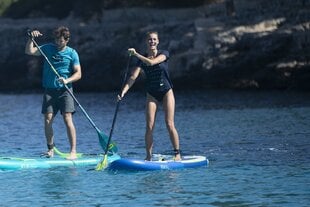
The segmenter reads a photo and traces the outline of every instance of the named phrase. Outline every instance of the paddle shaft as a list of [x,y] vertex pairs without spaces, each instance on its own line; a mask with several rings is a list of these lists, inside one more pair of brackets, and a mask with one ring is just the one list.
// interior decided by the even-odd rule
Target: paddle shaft
[[[108,151],[108,147],[110,144],[112,136],[114,129],[114,127],[116,120],[119,108],[121,100],[118,100],[116,106],[113,119],[112,124],[109,135],[109,138],[107,143],[107,147],[105,149],[104,155],[106,155]],[[127,79],[127,77],[129,69],[130,57],[131,57],[130,54],[127,62],[126,70],[123,80],[119,95],[121,95],[122,89],[124,86]]]
[[[93,121],[89,116],[85,110],[79,102],[72,92],[66,84],[64,84],[64,86],[65,88],[74,100],[82,111],[85,116],[91,124],[96,130],[99,134],[100,132],[100,131],[98,127],[97,127]],[[60,74],[57,71],[47,57],[41,49],[30,33],[28,31],[28,34],[31,39],[31,40],[38,49],[41,54],[45,59],[50,66],[53,71],[58,78],[61,78]]]

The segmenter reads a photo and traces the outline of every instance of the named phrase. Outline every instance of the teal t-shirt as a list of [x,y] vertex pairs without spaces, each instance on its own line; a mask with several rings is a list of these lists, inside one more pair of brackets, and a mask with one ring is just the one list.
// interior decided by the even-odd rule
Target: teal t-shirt
[[[78,65],[80,65],[78,53],[73,48],[66,46],[66,48],[62,51],[58,51],[57,47],[55,44],[49,43],[50,44],[45,44],[39,47],[41,48],[41,49],[47,57],[48,59],[59,74],[62,77],[67,78],[71,76],[74,70],[73,71],[73,66]],[[43,79],[42,83],[44,88],[60,88],[64,87],[63,84],[59,83],[58,78],[46,60],[44,60],[43,71]],[[71,87],[72,87],[71,83],[66,85],[70,88]]]

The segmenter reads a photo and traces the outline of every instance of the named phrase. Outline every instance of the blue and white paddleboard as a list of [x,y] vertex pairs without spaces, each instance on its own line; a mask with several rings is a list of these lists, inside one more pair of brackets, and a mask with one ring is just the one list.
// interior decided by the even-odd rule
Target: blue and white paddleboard
[[124,158],[118,159],[110,163],[109,168],[109,169],[114,170],[127,170],[142,171],[165,170],[171,170],[189,168],[194,168],[198,167],[207,166],[209,162],[207,158],[204,156],[198,156],[194,155],[190,156],[182,156],[182,160],[180,161],[174,161],[172,156],[170,155],[158,155],[158,154],[153,156],[153,160],[151,161],[147,161],[139,159],[132,159]]

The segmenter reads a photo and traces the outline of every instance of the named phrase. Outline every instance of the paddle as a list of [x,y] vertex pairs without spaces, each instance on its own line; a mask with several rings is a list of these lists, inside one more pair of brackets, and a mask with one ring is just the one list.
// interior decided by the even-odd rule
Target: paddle
[[[109,137],[106,149],[105,148],[104,156],[101,162],[100,161],[96,167],[97,172],[98,171],[104,169],[108,166],[108,157],[107,155],[108,151],[108,147],[111,141],[111,139],[113,132],[116,119],[120,103],[122,99],[118,99],[117,102],[113,119],[112,124],[110,131]],[[125,74],[123,80],[119,95],[121,95],[121,91],[125,84],[127,79],[127,75],[129,71],[129,67],[130,59],[131,55],[129,55],[127,65]]]
[[[108,142],[108,137],[102,132],[99,129],[95,124],[91,118],[89,116],[85,110],[76,98],[72,92],[66,84],[64,84],[64,86],[67,91],[71,96],[77,104],[82,111],[85,116],[97,132],[99,140],[99,142],[103,150],[109,150],[115,153],[117,152],[117,148],[115,144],[113,143],[110,144],[109,140]],[[49,65],[50,67],[58,78],[62,78],[44,53],[39,46],[35,40],[31,33],[31,30],[28,30],[27,33],[31,40],[38,49],[41,54],[45,59]]]

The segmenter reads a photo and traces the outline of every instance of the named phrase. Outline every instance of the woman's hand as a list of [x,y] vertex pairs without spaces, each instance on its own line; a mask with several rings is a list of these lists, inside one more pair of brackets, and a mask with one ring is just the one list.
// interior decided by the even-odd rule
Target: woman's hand
[[121,95],[118,95],[117,97],[117,101],[121,101],[122,99]]
[[135,49],[133,48],[129,48],[128,51],[129,55],[131,56],[131,55],[135,56],[137,53]]
[[119,101],[121,101],[125,94],[124,95],[124,91],[122,91],[121,94],[118,94],[117,99]]

